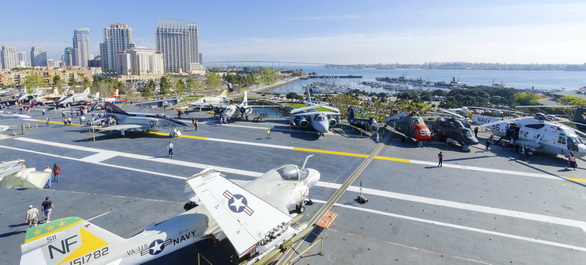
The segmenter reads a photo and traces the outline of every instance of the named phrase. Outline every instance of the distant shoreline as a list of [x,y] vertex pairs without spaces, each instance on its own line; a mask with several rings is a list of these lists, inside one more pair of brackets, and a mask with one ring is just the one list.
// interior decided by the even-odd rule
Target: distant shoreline
[[260,92],[270,92],[280,87],[292,82],[296,81],[300,79],[299,77],[292,77],[294,78],[289,78],[280,80],[272,84],[268,85],[261,85],[250,89],[251,91],[259,93]]
[[355,64],[345,65],[329,64],[325,66],[325,68],[348,69],[374,69],[397,70],[492,70],[515,71],[586,71],[586,64],[510,64],[488,63],[465,63],[462,62],[458,63],[436,63],[414,64]]

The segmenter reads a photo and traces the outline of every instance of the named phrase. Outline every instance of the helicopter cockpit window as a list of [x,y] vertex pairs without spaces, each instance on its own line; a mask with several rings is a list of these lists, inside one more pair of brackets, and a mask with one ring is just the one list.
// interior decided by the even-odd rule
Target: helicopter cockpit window
[[276,170],[279,174],[283,180],[289,180],[294,181],[303,180],[306,178],[308,173],[307,169],[301,169],[298,167],[294,165],[287,165],[277,169]]
[[472,137],[472,132],[471,134],[470,130],[466,129],[461,129],[462,132],[465,137]]
[[577,137],[568,137],[568,144],[574,145],[578,146],[577,145],[582,143],[582,142],[581,138]]
[[561,136],[560,134],[558,141],[558,143],[565,144],[566,144],[566,140],[565,136]]
[[454,123],[453,121],[454,127],[459,128],[464,128],[464,124],[463,126],[462,122],[458,121],[454,121]]
[[411,117],[411,122],[414,124],[422,124],[424,123],[422,118],[420,117]]

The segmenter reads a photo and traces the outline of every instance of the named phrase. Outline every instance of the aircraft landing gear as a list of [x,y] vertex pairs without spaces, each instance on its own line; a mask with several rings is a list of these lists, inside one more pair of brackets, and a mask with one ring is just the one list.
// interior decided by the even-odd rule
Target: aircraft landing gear
[[304,203],[302,201],[300,204],[296,205],[296,211],[301,214],[302,213],[304,213],[305,209]]

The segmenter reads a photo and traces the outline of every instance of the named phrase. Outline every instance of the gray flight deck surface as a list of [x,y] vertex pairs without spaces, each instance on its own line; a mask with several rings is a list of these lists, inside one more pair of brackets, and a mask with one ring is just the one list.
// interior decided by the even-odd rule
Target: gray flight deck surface
[[[565,159],[541,154],[530,160],[517,160],[517,153],[496,146],[486,153],[482,145],[473,146],[468,154],[439,143],[426,143],[423,149],[410,142],[402,143],[399,137],[385,130],[389,136],[382,149],[330,211],[340,214],[330,228],[319,233],[324,239],[324,255],[317,255],[319,245],[309,250],[297,264],[583,264],[586,259],[586,208],[584,167],[574,171],[564,171]],[[316,154],[306,165],[321,172],[321,182],[309,192],[315,203],[308,207],[302,222],[310,219],[340,186],[367,158],[379,144],[368,138],[346,131],[341,134],[328,134],[318,141],[316,133],[289,131],[285,118],[268,117],[264,122],[236,121],[222,127],[206,113],[195,112],[182,117],[189,123],[191,117],[199,118],[199,131],[195,132],[192,127],[181,130],[185,137],[173,138],[153,134],[129,133],[124,137],[118,132],[97,134],[95,143],[87,132],[87,127],[69,126],[53,123],[48,127],[33,121],[1,121],[0,124],[15,125],[25,122],[40,125],[18,136],[0,135],[0,161],[26,159],[27,166],[42,169],[57,162],[63,170],[61,181],[44,190],[0,190],[0,264],[18,264],[25,231],[24,216],[29,203],[39,208],[45,196],[50,196],[55,205],[52,220],[75,215],[125,238],[140,232],[152,222],[161,222],[182,212],[185,200],[184,179],[209,166],[215,167],[237,182],[247,181],[277,166],[290,163],[301,165],[308,154]],[[227,242],[215,248],[208,242],[201,242],[147,264],[196,264],[196,248],[216,264],[225,264],[228,259]],[[357,204],[356,197],[360,180],[369,201],[365,204]],[[166,145],[170,139],[175,145],[175,157],[167,157]],[[444,167],[436,168],[438,151],[444,152]],[[61,112],[47,112],[52,121],[61,121]],[[295,249],[302,253],[310,244],[305,241]],[[30,114],[36,119],[45,119],[34,109]],[[272,128],[271,139],[266,139],[267,128]],[[480,138],[482,143],[489,134],[483,133]],[[586,165],[581,158],[578,166]],[[290,255],[280,258],[291,260]],[[209,137],[202,139],[189,136]]]

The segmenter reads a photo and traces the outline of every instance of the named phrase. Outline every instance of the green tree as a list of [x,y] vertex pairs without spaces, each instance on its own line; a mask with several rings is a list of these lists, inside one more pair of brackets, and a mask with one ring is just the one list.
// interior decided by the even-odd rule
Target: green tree
[[25,78],[24,84],[26,87],[27,94],[28,93],[32,93],[35,89],[36,88],[40,87],[41,83],[41,81],[39,75],[35,74],[30,74],[32,75],[27,75]]
[[398,94],[397,93],[397,98],[400,99],[404,99],[414,101],[421,101],[417,92],[413,90],[409,90],[407,91],[402,92]]
[[213,73],[209,73],[206,79],[206,85],[208,88],[212,88],[214,89],[220,87],[222,83],[222,79],[219,74]]
[[171,84],[169,80],[166,76],[162,76],[159,84],[160,88],[160,94],[165,95],[169,93],[171,86]]
[[83,87],[86,88],[91,86],[92,84],[90,80],[86,77],[84,77],[82,83]]
[[53,76],[53,87],[59,89],[59,90],[61,89],[63,85],[63,80],[62,82],[61,76],[56,74],[56,75]]
[[182,94],[186,92],[187,90],[187,86],[185,82],[183,80],[179,79],[178,79],[175,85],[176,91],[177,93]]
[[350,106],[355,105],[355,106],[359,105],[359,101],[358,99],[347,94],[338,94],[334,96],[333,96],[330,102],[330,104],[334,107],[338,108],[342,117],[345,118],[347,114],[347,110],[348,106]]
[[75,78],[73,74],[70,74],[68,81],[68,85],[71,87],[75,85]]

